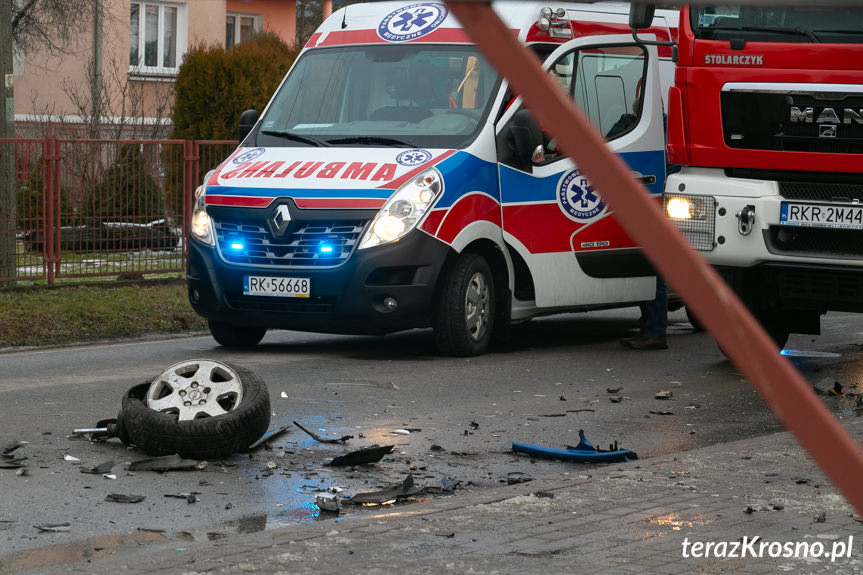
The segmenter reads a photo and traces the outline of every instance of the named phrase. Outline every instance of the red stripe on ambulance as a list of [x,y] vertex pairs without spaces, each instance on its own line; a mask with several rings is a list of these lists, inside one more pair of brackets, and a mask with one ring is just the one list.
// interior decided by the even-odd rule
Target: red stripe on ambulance
[[501,216],[499,204],[488,195],[480,193],[471,193],[463,197],[450,208],[436,234],[439,239],[447,243],[451,243],[459,233],[469,224],[481,220],[488,221],[500,227],[501,223]]
[[274,198],[268,197],[235,196],[217,195],[208,195],[206,197],[206,204],[211,205],[249,207],[259,208],[266,207],[272,202]]

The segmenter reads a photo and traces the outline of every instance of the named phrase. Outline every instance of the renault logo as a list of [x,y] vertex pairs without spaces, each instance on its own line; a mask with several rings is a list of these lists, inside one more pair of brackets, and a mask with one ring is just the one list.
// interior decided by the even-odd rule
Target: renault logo
[[273,226],[273,233],[277,236],[283,236],[287,230],[291,220],[291,215],[288,206],[284,204],[280,204],[276,209],[271,219]]

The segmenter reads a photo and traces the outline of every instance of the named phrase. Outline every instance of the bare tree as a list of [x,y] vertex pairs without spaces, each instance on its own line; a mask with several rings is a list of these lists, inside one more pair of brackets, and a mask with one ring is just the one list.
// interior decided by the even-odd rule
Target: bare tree
[[91,20],[81,16],[92,14],[95,7],[100,4],[99,0],[3,0],[11,2],[12,18],[12,36],[15,46],[23,55],[37,51],[45,51],[55,56],[67,53],[70,40],[83,31]]
[[[58,56],[66,54],[75,37],[82,33],[93,20],[85,15],[95,14],[97,9],[101,12],[102,0],[0,0],[0,90],[2,109],[0,116],[0,138],[13,138],[15,134],[14,124],[13,59],[15,53],[24,56],[37,52]],[[3,144],[0,165],[0,278],[16,278],[16,248],[15,235],[17,224],[16,185],[14,171],[14,144]]]

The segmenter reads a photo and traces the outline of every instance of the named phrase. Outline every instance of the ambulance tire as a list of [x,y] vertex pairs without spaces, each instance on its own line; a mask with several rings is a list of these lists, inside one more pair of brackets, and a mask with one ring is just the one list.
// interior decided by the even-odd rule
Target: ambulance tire
[[689,306],[685,306],[685,313],[688,320],[693,327],[694,332],[700,332],[705,330],[704,326],[700,322],[697,318],[690,310]]
[[124,434],[123,443],[130,443],[152,456],[178,454],[183,458],[199,460],[216,460],[226,458],[235,453],[243,452],[267,431],[271,416],[269,391],[263,381],[251,371],[232,366],[243,388],[242,402],[225,413],[215,416],[184,420],[179,420],[176,414],[164,413],[148,407],[146,399],[152,381],[132,386],[123,397],[118,418]]
[[253,347],[259,343],[263,338],[267,331],[267,327],[251,326],[241,326],[210,320],[208,320],[208,325],[210,332],[213,337],[221,346],[234,348]]
[[492,272],[486,260],[478,254],[467,253],[458,257],[445,274],[435,308],[435,315],[433,324],[436,343],[439,352],[445,355],[464,357],[480,355],[486,351],[492,338],[495,313],[495,290]]

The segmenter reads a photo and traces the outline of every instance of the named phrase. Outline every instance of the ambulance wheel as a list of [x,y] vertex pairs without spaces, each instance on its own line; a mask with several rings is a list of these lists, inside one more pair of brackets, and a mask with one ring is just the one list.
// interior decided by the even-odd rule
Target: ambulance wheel
[[704,327],[697,318],[690,310],[689,306],[686,306],[685,309],[686,316],[688,320],[693,327],[694,331],[697,332],[704,331]]
[[211,334],[216,341],[221,345],[225,347],[252,347],[258,344],[263,338],[268,328],[255,326],[239,326],[211,320],[208,320],[208,326]]
[[437,348],[442,354],[454,356],[473,356],[483,354],[488,347],[492,337],[495,308],[495,293],[492,272],[486,260],[479,255],[469,253],[460,255],[445,275],[436,305],[434,322],[433,326]]
[[154,457],[176,453],[185,458],[203,460],[221,459],[245,450],[265,433],[269,425],[271,413],[269,392],[263,381],[253,372],[223,363],[205,359],[201,360],[188,360],[171,366],[153,380],[131,387],[123,397],[119,419],[127,441]]

